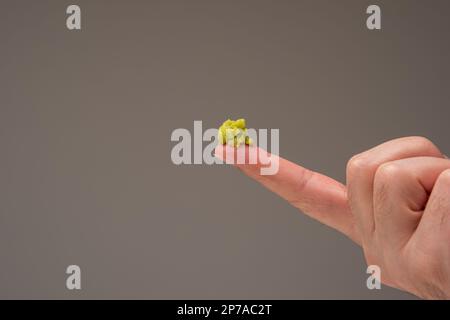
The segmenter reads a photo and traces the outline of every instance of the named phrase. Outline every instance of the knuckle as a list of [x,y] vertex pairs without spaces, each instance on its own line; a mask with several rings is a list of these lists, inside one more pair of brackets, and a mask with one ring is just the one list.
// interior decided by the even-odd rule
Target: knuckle
[[399,181],[399,179],[403,178],[407,173],[404,168],[400,165],[394,162],[388,162],[381,165],[380,165],[375,174],[375,184],[378,184],[389,185],[394,182]]
[[438,177],[436,181],[436,183],[447,185],[450,185],[450,169],[445,169],[447,170],[442,171]]
[[389,215],[392,210],[392,206],[397,204],[388,200],[397,194],[396,190],[399,188],[403,188],[401,182],[405,182],[409,173],[399,164],[394,162],[388,162],[381,165],[376,171],[374,179],[374,211],[376,214],[378,219]]
[[347,169],[346,167],[347,174],[348,176],[352,176],[357,175],[368,170],[371,167],[370,160],[362,154],[358,154],[354,156],[347,162]]
[[425,137],[421,136],[414,136],[409,138],[412,143],[425,151],[432,153],[439,152],[437,147],[436,146],[432,141]]

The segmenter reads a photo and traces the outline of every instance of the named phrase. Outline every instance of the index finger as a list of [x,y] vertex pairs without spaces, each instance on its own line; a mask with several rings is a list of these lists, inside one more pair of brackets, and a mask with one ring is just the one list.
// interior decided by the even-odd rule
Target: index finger
[[[348,204],[347,197],[346,187],[337,181],[331,178],[321,174],[307,169],[275,155],[271,154],[260,148],[252,146],[245,146],[246,158],[248,161],[250,152],[254,152],[258,155],[256,163],[246,161],[242,164],[236,164],[236,161],[229,161],[227,154],[229,155],[231,146],[223,145],[218,145],[215,150],[215,155],[221,159],[228,163],[233,162],[234,165],[247,175],[286,200],[292,205],[311,217],[343,233],[356,242],[359,243],[358,237],[355,231],[353,217]],[[262,175],[261,170],[266,164],[260,159],[271,159],[271,161],[278,161],[278,171],[272,175]]]

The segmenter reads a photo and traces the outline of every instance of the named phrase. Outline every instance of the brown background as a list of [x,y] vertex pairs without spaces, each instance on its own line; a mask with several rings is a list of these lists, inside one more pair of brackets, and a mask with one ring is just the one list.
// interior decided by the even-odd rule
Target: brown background
[[[217,127],[226,117],[246,117],[251,128],[280,128],[281,155],[344,182],[345,163],[352,155],[388,139],[408,135],[427,135],[445,152],[450,152],[449,58],[450,1],[437,1],[287,1],[246,0],[234,1],[73,1],[82,7],[82,32],[69,32],[65,25],[67,1],[35,1],[1,0],[0,11],[0,298],[309,298],[412,298],[408,295],[384,286],[380,292],[366,289],[365,265],[360,249],[338,233],[302,215],[285,202],[227,166],[174,166],[170,159],[172,129],[193,127],[193,120],[203,120],[205,127]],[[75,292],[65,289],[65,268],[74,263],[82,268],[82,291]],[[367,5],[375,3],[382,7],[382,31],[368,31],[365,26]]]

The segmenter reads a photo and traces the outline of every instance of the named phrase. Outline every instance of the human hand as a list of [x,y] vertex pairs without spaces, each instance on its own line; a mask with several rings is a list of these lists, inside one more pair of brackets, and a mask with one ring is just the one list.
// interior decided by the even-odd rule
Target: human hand
[[[422,298],[439,299],[450,298],[450,160],[446,159],[433,143],[423,137],[408,137],[389,141],[351,158],[347,166],[347,182],[346,186],[330,178],[302,167],[282,158],[276,158],[279,162],[278,174],[272,175],[260,175],[260,169],[263,163],[235,165],[246,174],[285,199],[295,207],[315,219],[343,233],[361,246],[368,264],[380,266],[382,274],[381,279],[384,284],[412,293]],[[216,149],[216,156],[226,160],[226,147],[219,145]],[[260,148],[257,152],[266,152]]]

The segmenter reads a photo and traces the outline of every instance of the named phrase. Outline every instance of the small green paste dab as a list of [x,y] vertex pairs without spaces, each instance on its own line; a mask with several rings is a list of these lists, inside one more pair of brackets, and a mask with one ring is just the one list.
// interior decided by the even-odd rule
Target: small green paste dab
[[251,145],[252,141],[247,133],[246,123],[245,119],[239,119],[235,121],[228,119],[222,124],[218,130],[218,135],[219,143],[223,144],[223,145],[227,144],[234,147],[238,147],[242,144]]

